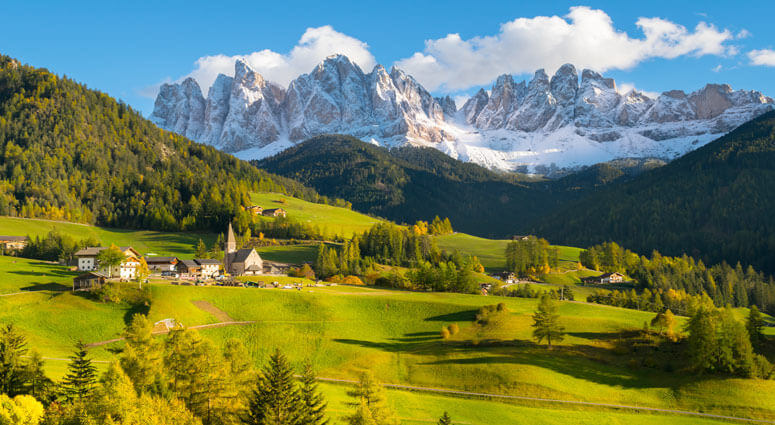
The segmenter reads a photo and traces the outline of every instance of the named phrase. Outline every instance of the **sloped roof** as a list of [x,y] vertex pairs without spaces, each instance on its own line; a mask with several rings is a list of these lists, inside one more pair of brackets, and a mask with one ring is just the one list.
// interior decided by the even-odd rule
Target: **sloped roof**
[[147,263],[157,263],[155,264],[162,263],[173,263],[178,261],[177,257],[159,257],[153,256],[151,257],[145,257],[146,264]]
[[[108,249],[108,247],[103,247],[87,247],[82,249],[78,251],[73,255],[77,256],[95,256],[99,254],[102,250]],[[134,249],[130,246],[120,246],[119,249],[123,252],[130,250],[137,256],[139,257],[139,253]]]
[[[244,263],[252,252],[255,252],[255,249],[251,248],[242,248],[244,249],[240,249],[235,252],[234,257],[231,262],[234,263]],[[260,260],[260,255],[259,258]]]
[[193,260],[182,260],[179,262],[185,266],[185,267],[190,269],[193,268],[200,268],[201,266]]
[[108,279],[108,276],[104,274],[99,272],[92,271],[80,275],[75,278],[77,280],[93,278],[103,278]]
[[27,236],[0,236],[0,241],[5,242],[18,242],[27,240]]
[[200,265],[213,265],[211,264],[219,265],[221,261],[214,259],[194,259],[194,261]]

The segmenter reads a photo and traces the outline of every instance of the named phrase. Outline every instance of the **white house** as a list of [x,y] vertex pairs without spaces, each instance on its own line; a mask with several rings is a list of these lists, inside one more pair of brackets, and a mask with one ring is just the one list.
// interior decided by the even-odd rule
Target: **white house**
[[125,258],[121,265],[110,270],[106,268],[101,268],[97,258],[100,253],[108,247],[86,247],[74,253],[78,260],[78,271],[99,271],[107,275],[118,277],[125,280],[129,280],[134,279],[137,275],[137,267],[140,265],[139,260],[140,256],[138,252],[128,245],[123,247],[119,247],[124,254]]
[[219,274],[221,262],[214,259],[193,259],[201,268],[201,275],[206,278],[217,276]]

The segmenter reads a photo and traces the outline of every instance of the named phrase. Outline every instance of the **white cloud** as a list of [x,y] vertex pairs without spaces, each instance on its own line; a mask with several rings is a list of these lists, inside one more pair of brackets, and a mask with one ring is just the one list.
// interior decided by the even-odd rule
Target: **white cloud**
[[[332,54],[344,54],[367,72],[376,64],[374,56],[370,53],[368,45],[364,42],[339,32],[327,25],[315,28],[308,28],[304,33],[297,44],[287,53],[278,53],[267,49],[243,55],[228,56],[224,55],[205,56],[198,59],[195,63],[195,70],[175,81],[181,81],[189,76],[197,80],[205,96],[219,73],[231,76],[234,75],[234,66],[237,59],[243,59],[266,79],[284,86],[299,75],[309,72],[320,62]],[[158,85],[152,95],[158,94]],[[143,90],[147,92],[152,90]]]
[[645,95],[650,98],[655,99],[661,94],[659,93],[650,91],[640,90],[632,83],[626,82],[621,83],[617,83],[617,91],[623,95],[628,93],[633,90],[637,92],[643,93]]
[[628,69],[649,58],[674,58],[685,55],[727,55],[735,52],[724,43],[735,38],[731,31],[718,29],[711,24],[701,22],[691,31],[685,27],[661,18],[639,18],[636,23],[643,33],[644,37],[634,38],[616,28],[611,19],[604,11],[583,7],[573,7],[565,17],[553,16],[539,16],[532,18],[519,18],[501,25],[499,34],[463,40],[458,34],[450,34],[443,38],[426,41],[424,50],[396,62],[397,66],[404,69],[430,90],[455,91],[490,83],[499,75],[505,73],[517,74],[530,73],[541,67],[552,73],[564,63],[572,63],[580,68],[589,68],[602,72],[612,69]]
[[742,39],[747,38],[751,36],[751,34],[748,30],[744,29],[741,29],[736,36],[737,39]]
[[717,64],[713,69],[712,67],[712,71],[717,73],[721,71],[723,68],[721,64]]
[[457,110],[458,109],[462,108],[462,107],[468,100],[472,96],[468,95],[463,94],[465,95],[457,95],[453,97]]
[[775,50],[771,49],[763,49],[759,50],[753,50],[748,53],[748,57],[753,65],[767,66],[771,66],[775,67]]

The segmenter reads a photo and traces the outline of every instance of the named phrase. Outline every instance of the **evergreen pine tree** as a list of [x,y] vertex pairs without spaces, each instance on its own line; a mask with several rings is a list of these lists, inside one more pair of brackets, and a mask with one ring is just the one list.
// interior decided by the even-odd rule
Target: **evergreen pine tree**
[[0,327],[0,394],[4,393],[12,397],[21,393],[24,382],[24,376],[25,368],[23,357],[27,351],[25,337],[16,331],[16,328],[11,324]]
[[304,366],[304,370],[300,379],[301,413],[301,423],[305,425],[325,425],[329,422],[325,415],[325,411],[327,406],[324,397],[320,392],[318,388],[318,384],[311,364],[308,361]]
[[68,365],[68,372],[65,377],[62,384],[68,399],[73,400],[81,401],[91,393],[97,380],[97,370],[88,357],[85,344],[81,341],[76,342],[74,355],[70,357],[71,361]]
[[538,309],[533,316],[534,324],[533,336],[540,344],[545,338],[547,341],[550,350],[553,341],[559,342],[564,339],[564,327],[559,324],[559,316],[557,313],[557,307],[548,294],[543,294],[540,299]]
[[199,240],[195,248],[195,252],[194,257],[197,258],[206,258],[208,254],[208,251],[206,246],[202,239],[199,239]]
[[244,423],[250,425],[302,425],[300,414],[301,410],[301,401],[298,390],[296,387],[292,369],[289,364],[287,358],[277,349],[270,357],[269,362],[263,369],[256,388],[249,403],[249,408]]
[[440,419],[439,418],[438,425],[452,425],[452,421],[448,413],[448,412],[445,411]]
[[394,425],[399,423],[395,413],[392,409],[387,406],[387,401],[384,388],[377,382],[371,372],[365,371],[361,376],[358,385],[352,390],[346,393],[356,400],[349,404],[357,409],[354,415],[347,418],[349,424],[354,425],[366,424],[385,425]]

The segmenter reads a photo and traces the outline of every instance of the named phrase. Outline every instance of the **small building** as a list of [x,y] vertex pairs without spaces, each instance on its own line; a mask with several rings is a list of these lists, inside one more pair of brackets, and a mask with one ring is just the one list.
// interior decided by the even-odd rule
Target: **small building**
[[28,238],[24,236],[0,236],[0,247],[4,251],[10,252],[11,251],[19,251],[25,248],[28,242]]
[[262,215],[263,211],[263,208],[260,206],[255,205],[251,206],[248,206],[246,210],[254,215]]
[[279,217],[286,217],[287,213],[284,209],[280,208],[276,208],[272,209],[265,209],[262,211],[262,215],[264,216]]
[[89,290],[93,288],[97,288],[101,287],[106,282],[107,276],[101,273],[92,271],[82,274],[78,276],[73,279],[73,291],[80,290]]
[[199,277],[201,274],[202,268],[196,261],[192,260],[182,260],[178,262],[177,267],[178,272],[182,275],[185,275],[189,277]]
[[[122,262],[119,267],[118,277],[122,280],[128,281],[133,280],[138,276],[137,272],[140,265],[140,261],[138,257],[131,256],[126,258]],[[113,275],[112,273],[109,275]]]
[[[74,254],[78,261],[78,271],[95,271],[99,269],[97,257],[99,253],[108,248],[106,247],[87,247],[78,251]],[[139,257],[140,259],[140,254],[130,246],[119,247],[127,258],[133,257],[136,262]]]
[[164,272],[175,271],[177,267],[179,260],[177,257],[144,257],[150,271],[155,271]]
[[586,277],[581,279],[583,283],[601,284],[622,283],[624,280],[624,276],[620,273],[615,272],[611,273],[605,273],[601,275],[597,276]]
[[219,260],[213,259],[193,259],[201,268],[201,276],[208,278],[213,277],[219,275],[221,263]]

